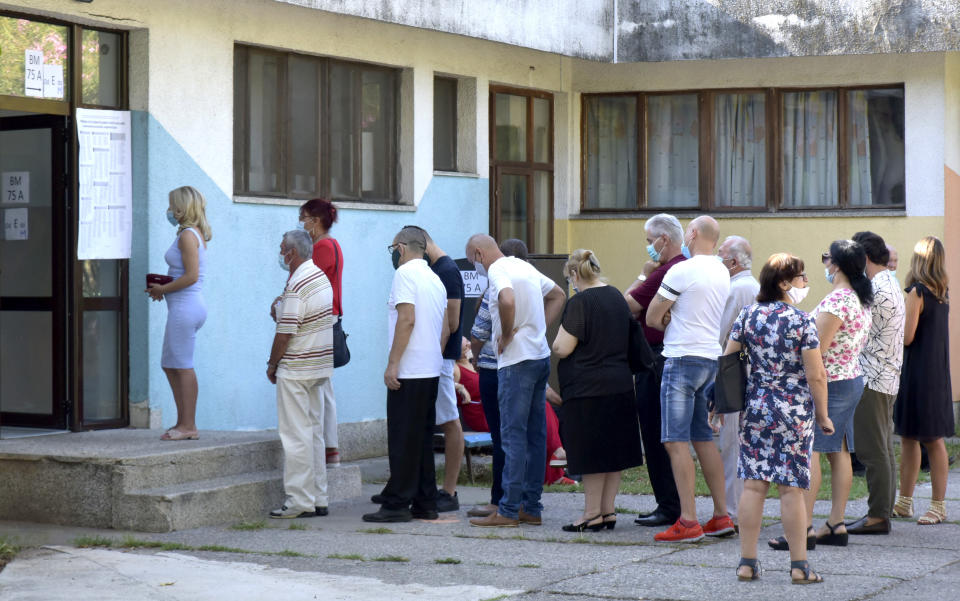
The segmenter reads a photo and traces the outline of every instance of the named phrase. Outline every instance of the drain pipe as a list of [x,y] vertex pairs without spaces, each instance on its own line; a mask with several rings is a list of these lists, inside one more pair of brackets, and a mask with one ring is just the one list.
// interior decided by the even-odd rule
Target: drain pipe
[[619,21],[618,0],[613,0],[613,51],[613,62],[615,65],[618,61],[618,37]]

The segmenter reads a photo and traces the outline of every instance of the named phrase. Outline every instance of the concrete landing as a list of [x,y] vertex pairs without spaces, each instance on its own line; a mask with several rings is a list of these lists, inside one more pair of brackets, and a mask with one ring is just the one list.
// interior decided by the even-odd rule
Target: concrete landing
[[[282,449],[276,431],[240,432],[201,431],[199,441],[162,442],[156,430],[124,429],[45,436],[0,441],[0,519],[155,532],[164,532],[247,519],[260,519],[283,501],[282,478]],[[346,464],[328,471],[330,501],[350,500],[360,495],[361,479],[359,467]]]

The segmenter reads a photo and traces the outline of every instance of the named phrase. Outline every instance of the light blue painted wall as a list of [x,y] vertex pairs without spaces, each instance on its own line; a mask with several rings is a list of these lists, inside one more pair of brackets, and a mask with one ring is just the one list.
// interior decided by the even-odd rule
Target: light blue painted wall
[[[208,250],[204,294],[208,309],[208,320],[198,334],[195,361],[200,386],[197,419],[201,429],[235,430],[276,428],[275,388],[265,379],[265,365],[273,335],[273,323],[268,314],[269,304],[282,291],[287,275],[276,265],[281,234],[297,226],[298,208],[234,203],[151,114],[134,113],[134,251],[130,266],[130,389],[133,402],[148,398],[152,409],[162,409],[164,428],[174,424],[176,413],[170,390],[159,364],[166,317],[165,303],[151,303],[142,290],[145,272],[167,273],[163,256],[176,234],[165,218],[169,190],[182,185],[195,185],[205,196],[213,234]],[[402,225],[416,224],[428,230],[438,245],[454,258],[461,257],[470,234],[488,230],[489,180],[482,178],[434,176],[416,212],[343,209],[331,231],[344,249],[344,329],[348,334],[352,357],[350,364],[335,371],[334,382],[340,423],[385,418],[385,388],[381,379],[386,360],[387,300],[393,269],[386,248]]]

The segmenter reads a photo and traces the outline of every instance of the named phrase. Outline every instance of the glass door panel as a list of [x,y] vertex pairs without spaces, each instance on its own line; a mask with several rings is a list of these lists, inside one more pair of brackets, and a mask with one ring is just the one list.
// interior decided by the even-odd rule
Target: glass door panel
[[496,140],[495,159],[501,161],[526,162],[527,114],[527,97],[498,93],[495,102],[495,132]]
[[498,179],[500,183],[498,193],[500,200],[500,211],[499,218],[500,222],[499,241],[514,238],[522,240],[530,247],[530,242],[527,235],[528,176],[515,174],[502,174]]
[[52,416],[54,407],[53,380],[51,376],[53,369],[52,329],[53,329],[52,311],[5,311],[0,311],[0,409],[8,415],[2,421],[7,425],[15,425],[15,420],[8,419],[11,413]]
[[121,418],[120,396],[121,392],[119,366],[121,362],[120,353],[120,311],[84,311],[82,331],[83,365],[82,391],[83,399],[83,422],[110,420],[115,420]]
[[551,212],[552,186],[552,172],[536,171],[533,175],[533,242],[530,246],[530,252],[536,254],[552,254],[552,232],[553,222]]

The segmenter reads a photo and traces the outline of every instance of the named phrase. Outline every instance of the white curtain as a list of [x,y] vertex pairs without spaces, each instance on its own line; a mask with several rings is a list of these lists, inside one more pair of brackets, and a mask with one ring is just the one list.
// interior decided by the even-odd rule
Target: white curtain
[[718,207],[763,207],[766,203],[766,129],[765,98],[763,94],[720,94],[715,96],[713,125],[715,164],[715,202]]
[[850,130],[849,135],[850,142],[849,149],[849,204],[860,206],[873,204],[873,195],[871,171],[871,144],[869,126],[869,110],[866,91],[858,90],[848,93],[848,103]]
[[783,95],[783,204],[788,207],[832,207],[838,204],[838,158],[837,97],[834,91],[787,93]]
[[648,141],[647,186],[649,207],[699,207],[699,131],[697,94],[684,95],[658,95],[648,97]]
[[635,208],[637,204],[637,156],[636,97],[594,97],[587,102],[587,183],[586,206],[590,208]]

